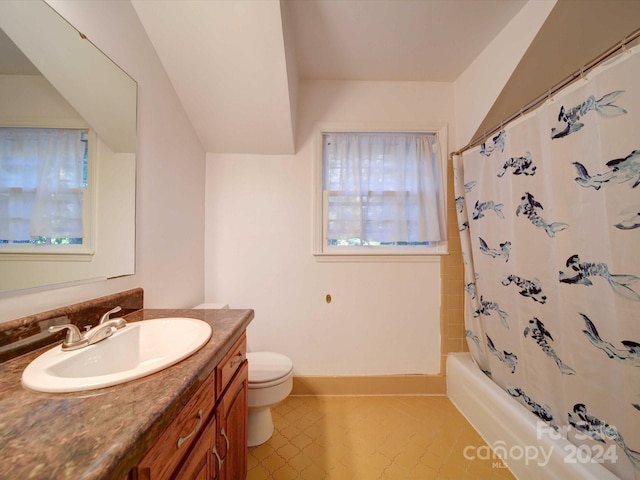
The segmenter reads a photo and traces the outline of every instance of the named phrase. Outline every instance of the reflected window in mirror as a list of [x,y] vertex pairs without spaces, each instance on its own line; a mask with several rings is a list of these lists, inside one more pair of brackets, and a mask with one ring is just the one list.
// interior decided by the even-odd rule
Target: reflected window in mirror
[[89,129],[69,128],[14,128],[0,127],[0,253],[87,253],[91,243],[91,229],[87,226],[91,205],[91,193],[92,183],[90,173],[92,168],[91,137]]
[[[88,282],[99,281],[135,273],[136,122],[137,83],[93,44],[86,35],[80,35],[76,29],[45,1],[0,1],[0,126],[8,127],[88,128],[88,187],[83,196],[82,244],[31,244],[31,231],[29,226],[29,243],[0,243],[0,298]],[[75,11],[74,2],[56,2],[62,13]],[[23,253],[8,253],[5,249],[17,249]],[[0,310],[0,322],[8,319]],[[0,166],[0,179],[6,178]]]

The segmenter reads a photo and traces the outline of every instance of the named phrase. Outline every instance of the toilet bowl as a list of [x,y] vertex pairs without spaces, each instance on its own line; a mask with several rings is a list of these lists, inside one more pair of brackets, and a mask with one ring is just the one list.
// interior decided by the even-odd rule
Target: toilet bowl
[[248,368],[248,446],[256,446],[266,442],[272,436],[274,428],[271,411],[271,407],[282,401],[288,396],[292,389],[293,363],[287,356],[278,353],[268,352],[247,352]]

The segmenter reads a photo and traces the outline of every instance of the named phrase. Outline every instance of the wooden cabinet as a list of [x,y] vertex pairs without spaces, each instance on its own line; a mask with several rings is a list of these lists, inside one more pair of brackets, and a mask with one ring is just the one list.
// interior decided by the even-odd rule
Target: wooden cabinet
[[244,333],[233,346],[169,426],[160,436],[154,445],[130,473],[129,478],[133,480],[245,480],[247,473],[247,462],[248,364],[246,360],[246,338]]
[[215,413],[217,421],[216,449],[219,457],[219,476],[217,480],[245,480],[247,473],[247,429],[248,399],[248,363],[246,359],[246,338],[244,334],[234,345],[219,365],[216,371],[216,382],[221,394],[216,404]]
[[214,376],[210,375],[177,416],[139,463],[132,473],[133,480],[152,480],[169,478],[200,438],[201,434],[213,416],[215,401],[215,387]]
[[217,452],[222,452],[223,457],[218,480],[244,480],[247,475],[247,411],[248,364],[245,359],[233,380],[226,389],[216,407],[216,416],[218,424],[218,433],[216,441]]

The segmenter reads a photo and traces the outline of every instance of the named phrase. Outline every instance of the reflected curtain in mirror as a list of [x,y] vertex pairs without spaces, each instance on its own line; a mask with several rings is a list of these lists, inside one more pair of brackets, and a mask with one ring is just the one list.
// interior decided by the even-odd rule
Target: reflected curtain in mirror
[[88,186],[88,165],[87,130],[74,129],[0,128],[0,244],[48,244],[65,243],[82,244],[85,234],[83,230],[83,209],[85,193]]

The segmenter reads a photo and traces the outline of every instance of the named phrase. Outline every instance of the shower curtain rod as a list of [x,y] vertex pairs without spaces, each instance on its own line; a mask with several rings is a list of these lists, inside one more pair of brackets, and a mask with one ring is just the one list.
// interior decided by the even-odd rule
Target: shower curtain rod
[[640,27],[629,35],[627,35],[619,42],[594,59],[587,63],[580,69],[567,77],[557,84],[546,93],[541,95],[529,103],[484,134],[475,138],[465,146],[457,151],[451,152],[449,159],[455,155],[459,155],[468,150],[478,145],[516,118],[527,113],[560,90],[578,79],[583,77],[586,73],[605,61],[620,50],[625,50],[626,46],[635,40],[640,36]]

